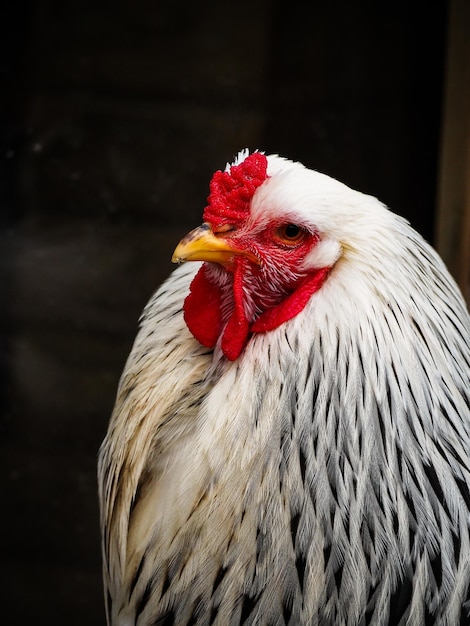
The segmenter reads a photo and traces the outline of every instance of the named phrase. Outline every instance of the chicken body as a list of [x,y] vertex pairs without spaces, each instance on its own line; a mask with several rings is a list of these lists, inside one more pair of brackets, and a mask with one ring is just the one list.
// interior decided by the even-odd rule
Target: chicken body
[[[239,275],[237,263],[194,262],[178,267],[145,307],[137,337],[121,378],[115,408],[100,452],[99,477],[107,617],[112,626],[184,625],[332,626],[443,625],[469,624],[470,548],[470,319],[462,297],[436,252],[403,220],[374,200],[331,179],[273,155],[267,158],[267,179],[251,194],[247,219],[228,235],[224,224],[218,235],[238,249],[249,240]],[[329,268],[301,309],[281,323],[262,329],[263,310],[288,297],[277,283],[280,264],[269,264],[269,224],[281,221],[303,228],[305,250],[284,241],[280,247],[287,255],[284,269],[297,289],[313,271]],[[203,346],[195,337],[185,301],[202,267],[207,282],[217,286],[220,330],[214,347]],[[235,349],[222,338],[238,305],[233,293],[238,275],[242,276],[243,311],[250,325]],[[290,262],[288,256],[302,253],[302,262]],[[263,281],[269,282],[267,294],[261,294]]]

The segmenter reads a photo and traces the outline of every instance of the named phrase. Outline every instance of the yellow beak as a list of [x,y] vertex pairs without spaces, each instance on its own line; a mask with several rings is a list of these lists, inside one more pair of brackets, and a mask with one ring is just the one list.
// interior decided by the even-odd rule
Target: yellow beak
[[189,261],[206,261],[218,263],[224,265],[230,264],[233,260],[233,256],[242,255],[259,264],[258,258],[249,251],[240,249],[234,246],[225,238],[220,235],[215,235],[212,230],[211,226],[207,223],[203,223],[202,225],[188,233],[178,244],[172,256],[172,262],[179,263]]

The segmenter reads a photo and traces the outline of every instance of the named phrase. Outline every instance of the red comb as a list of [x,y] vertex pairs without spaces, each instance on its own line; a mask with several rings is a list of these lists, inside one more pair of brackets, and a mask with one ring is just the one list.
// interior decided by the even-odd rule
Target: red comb
[[226,224],[237,225],[245,219],[249,211],[249,204],[255,191],[267,178],[267,159],[265,155],[259,152],[255,152],[248,156],[238,165],[232,165],[228,171],[223,172],[219,170],[215,172],[210,182],[210,192],[207,205],[204,211],[203,218],[204,222],[208,222],[216,228]]

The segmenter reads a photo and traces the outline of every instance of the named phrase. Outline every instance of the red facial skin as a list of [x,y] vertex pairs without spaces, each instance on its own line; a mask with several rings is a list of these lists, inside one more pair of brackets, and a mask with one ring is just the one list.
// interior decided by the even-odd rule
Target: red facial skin
[[302,261],[319,239],[318,235],[295,225],[277,221],[261,229],[251,228],[249,232],[245,224],[230,231],[226,224],[219,231],[215,230],[216,236],[221,237],[232,247],[242,251],[231,258],[223,267],[213,263],[205,263],[192,282],[190,294],[185,301],[184,308],[185,320],[192,334],[205,346],[214,348],[220,336],[222,351],[229,360],[235,360],[240,356],[252,333],[269,331],[297,315],[305,306],[313,293],[320,288],[330,268],[312,269],[302,269]]

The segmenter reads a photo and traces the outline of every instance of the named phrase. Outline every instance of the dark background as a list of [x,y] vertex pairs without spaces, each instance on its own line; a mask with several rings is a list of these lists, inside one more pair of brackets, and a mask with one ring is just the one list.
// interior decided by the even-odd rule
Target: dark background
[[4,3],[0,17],[1,50],[0,73],[0,485],[2,624],[103,625],[95,459],[113,404],[118,379],[136,331],[138,316],[149,296],[171,270],[170,254],[183,233],[200,223],[211,174],[244,147],[280,153],[379,197],[433,242],[446,42],[447,2],[301,2],[281,0],[224,2],[152,1],[33,0]]

